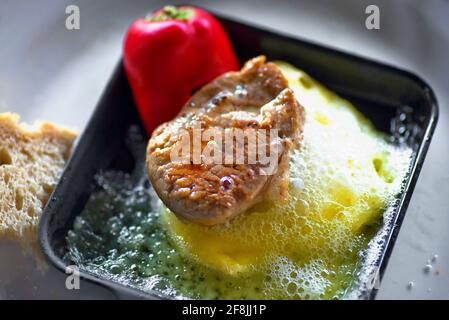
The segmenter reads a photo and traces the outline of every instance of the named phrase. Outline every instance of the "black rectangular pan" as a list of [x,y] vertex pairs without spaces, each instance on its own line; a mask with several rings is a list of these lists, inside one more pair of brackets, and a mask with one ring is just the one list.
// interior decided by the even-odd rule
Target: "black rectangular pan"
[[[270,60],[284,60],[302,69],[331,89],[355,104],[359,110],[371,120],[378,129],[391,135],[392,140],[403,140],[414,149],[413,156],[403,192],[399,196],[399,204],[387,228],[387,238],[376,260],[380,278],[382,277],[416,183],[438,118],[438,106],[432,90],[425,82],[412,73],[379,63],[335,50],[222,16],[217,15],[228,33],[241,62],[263,53]],[[64,272],[67,264],[63,259],[66,252],[66,236],[76,216],[81,213],[93,188],[94,175],[101,170],[119,169],[129,173],[136,164],[136,160],[127,148],[125,137],[131,125],[141,126],[135,107],[130,89],[121,63],[119,63],[95,111],[79,141],[58,185],[44,211],[40,224],[39,235],[42,248],[51,263]],[[138,297],[150,299],[159,299],[160,295],[140,291],[81,271],[81,277],[104,286],[114,291],[120,297]],[[409,126],[414,134],[402,136],[395,128],[398,112],[408,112],[407,123],[403,124]],[[377,291],[375,287],[367,285],[360,295],[359,299],[373,299]]]

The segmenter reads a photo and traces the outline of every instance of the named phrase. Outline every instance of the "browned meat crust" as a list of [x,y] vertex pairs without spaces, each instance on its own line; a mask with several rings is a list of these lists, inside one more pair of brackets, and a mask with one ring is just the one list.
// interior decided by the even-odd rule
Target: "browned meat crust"
[[[154,132],[150,140],[147,151],[147,167],[149,176],[154,188],[165,205],[181,218],[193,222],[206,225],[212,225],[222,223],[243,212],[267,195],[286,197],[289,156],[289,150],[293,147],[298,148],[302,137],[302,129],[304,117],[304,109],[299,105],[280,70],[272,63],[265,63],[265,57],[261,56],[247,62],[241,71],[226,73],[202,88],[189,100],[177,118],[158,127]],[[230,154],[224,143],[210,154],[216,156],[213,161],[203,161],[194,154],[194,131],[204,133],[209,129],[225,134],[235,134],[236,130],[245,130],[250,128],[254,130],[258,145],[271,152],[277,149],[274,168],[266,165],[258,154],[256,162],[248,161],[255,151],[249,144],[249,138],[239,142],[235,139],[231,145],[234,155]],[[190,146],[190,153],[181,161],[172,161],[173,154],[178,154],[179,146]],[[202,150],[219,140],[214,139],[199,142]],[[243,161],[237,161],[238,142],[243,152]],[[269,129],[276,129],[278,134],[270,133]],[[187,132],[189,139],[186,145],[184,139]],[[230,155],[233,163],[224,160]],[[261,139],[265,137],[265,145]]]

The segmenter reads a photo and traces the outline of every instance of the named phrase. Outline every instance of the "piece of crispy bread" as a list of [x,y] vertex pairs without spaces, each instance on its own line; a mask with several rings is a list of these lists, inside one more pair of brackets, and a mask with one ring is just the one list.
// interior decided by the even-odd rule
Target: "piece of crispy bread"
[[42,122],[32,126],[24,124],[19,124],[19,115],[10,113],[0,113],[0,240],[7,239],[17,240],[27,250],[36,248],[37,242],[37,228],[40,216],[60,176],[71,151],[72,145],[77,134],[73,131],[58,127],[50,123]]

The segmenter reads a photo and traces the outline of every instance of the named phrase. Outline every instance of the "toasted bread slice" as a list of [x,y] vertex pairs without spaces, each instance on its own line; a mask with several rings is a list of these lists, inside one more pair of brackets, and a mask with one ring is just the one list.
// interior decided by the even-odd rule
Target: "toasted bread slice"
[[77,134],[69,129],[60,128],[50,123],[44,122],[31,126],[24,124],[19,124],[19,115],[10,113],[0,113],[0,239],[9,239],[16,240],[26,249],[34,249],[37,244],[37,228],[40,216],[57,182],[71,151],[72,145]]

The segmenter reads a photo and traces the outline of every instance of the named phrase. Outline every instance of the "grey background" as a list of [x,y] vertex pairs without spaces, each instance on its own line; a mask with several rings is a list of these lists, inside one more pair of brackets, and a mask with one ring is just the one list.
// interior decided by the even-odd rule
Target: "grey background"
[[[413,71],[425,79],[435,90],[440,106],[440,119],[427,158],[378,294],[378,299],[449,299],[449,211],[448,207],[449,187],[449,1],[445,0],[402,0],[368,1],[358,0],[272,1],[189,1],[196,4],[277,30],[353,53],[385,62]],[[120,55],[123,35],[132,20],[168,1],[68,0],[55,1],[47,0],[0,0],[0,112],[9,111],[19,112],[24,120],[32,122],[36,119],[47,119],[76,128],[82,129],[89,117]],[[64,276],[51,268],[41,274],[30,257],[21,255],[15,243],[0,240],[0,297],[59,298],[63,297],[90,298],[112,297],[108,293],[84,282],[80,291],[70,292],[64,289]],[[81,28],[78,32],[65,30],[65,7],[69,4],[78,4],[81,12]],[[365,27],[365,7],[370,4],[379,5],[381,13],[381,29],[369,31]],[[423,272],[427,261],[436,253],[438,257],[429,273]],[[415,284],[411,290],[407,286],[411,280]]]

